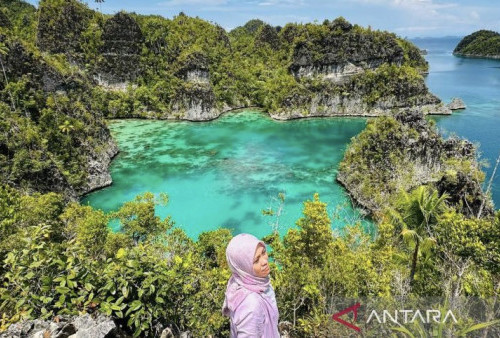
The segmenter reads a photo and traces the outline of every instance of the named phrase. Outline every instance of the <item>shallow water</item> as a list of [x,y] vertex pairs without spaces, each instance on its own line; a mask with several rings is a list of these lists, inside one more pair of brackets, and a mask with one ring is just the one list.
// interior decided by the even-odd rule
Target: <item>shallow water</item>
[[[437,125],[445,135],[455,134],[478,144],[480,159],[485,159],[490,163],[490,167],[484,169],[487,174],[487,182],[491,176],[496,159],[500,154],[500,60],[474,59],[455,57],[451,53],[460,40],[459,38],[433,38],[413,40],[419,47],[428,50],[426,58],[430,65],[430,71],[425,81],[431,92],[437,95],[446,103],[450,102],[453,97],[461,97],[467,106],[465,110],[456,111],[450,116],[432,117],[437,121]],[[496,208],[500,208],[500,167],[493,181],[492,195]]]
[[[359,212],[351,207],[346,193],[335,181],[336,170],[350,139],[364,129],[366,118],[343,118],[307,119],[282,122],[274,121],[261,112],[243,111],[224,115],[215,121],[207,122],[128,120],[111,121],[110,128],[121,151],[110,167],[114,185],[87,195],[82,202],[107,211],[116,210],[125,202],[146,191],[168,193],[170,200],[166,207],[158,207],[157,212],[162,217],[171,215],[177,226],[182,227],[190,237],[195,238],[202,232],[222,227],[231,228],[235,233],[248,232],[261,237],[273,231],[270,223],[276,222],[276,217],[262,216],[262,210],[270,206],[277,211],[279,206],[277,196],[281,191],[286,196],[282,214],[279,218],[279,229],[281,234],[294,225],[301,214],[304,200],[312,199],[314,193],[318,192],[322,201],[327,202],[330,215],[337,214],[340,219],[334,219],[332,228],[340,229],[347,223],[353,223],[360,218]],[[365,227],[371,228],[371,223],[365,220]]]
[[[260,237],[272,232],[271,223],[276,222],[276,217],[263,216],[261,211],[271,206],[275,211],[280,206],[276,196],[282,191],[286,196],[283,212],[279,219],[279,230],[282,235],[301,217],[302,203],[318,191],[322,201],[327,202],[330,215],[337,214],[339,218],[333,220],[332,228],[337,230],[360,219],[359,211],[353,209],[345,192],[335,181],[337,167],[351,138],[364,129],[366,118],[342,118],[308,119],[278,122],[259,112],[246,111],[227,114],[214,121],[206,122],[127,120],[111,121],[110,128],[122,151],[110,166],[114,184],[87,196],[81,201],[106,211],[117,210],[121,204],[146,191],[157,193],[166,192],[171,199],[166,207],[158,207],[157,212],[161,217],[171,215],[177,226],[182,227],[190,237],[195,238],[202,232],[222,227],[234,229],[234,234],[248,232]],[[446,102],[457,95],[465,101],[468,109],[454,112],[452,116],[432,116],[445,136],[453,133],[477,143],[482,157],[493,164],[500,151],[500,60],[465,59],[452,56],[452,51],[459,39],[442,39],[422,39],[413,41],[420,47],[429,50],[426,58],[430,64],[430,74],[425,78],[429,89]],[[492,192],[497,209],[500,204],[500,174],[496,175]],[[370,221],[363,221],[365,228],[372,230]],[[485,169],[489,178],[493,166]]]

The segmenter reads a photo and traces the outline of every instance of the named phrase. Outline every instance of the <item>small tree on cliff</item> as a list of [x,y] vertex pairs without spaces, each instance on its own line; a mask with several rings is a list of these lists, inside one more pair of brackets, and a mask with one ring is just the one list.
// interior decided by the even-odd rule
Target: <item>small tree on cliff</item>
[[436,216],[442,212],[445,205],[445,200],[449,197],[446,193],[440,196],[436,190],[424,185],[417,188],[410,193],[404,192],[399,203],[399,210],[390,210],[392,222],[401,229],[401,235],[404,241],[413,247],[413,252],[411,261],[410,284],[413,284],[420,250],[429,250],[436,242],[432,227],[436,221]]

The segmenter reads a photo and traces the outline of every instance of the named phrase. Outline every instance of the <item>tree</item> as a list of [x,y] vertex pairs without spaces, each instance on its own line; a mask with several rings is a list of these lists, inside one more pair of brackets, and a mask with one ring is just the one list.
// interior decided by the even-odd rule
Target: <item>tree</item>
[[70,121],[66,120],[65,120],[63,124],[58,127],[60,131],[67,135],[75,129],[75,128],[71,123]]
[[500,153],[499,156],[497,158],[493,171],[489,181],[488,184],[485,196],[482,200],[478,213],[477,218],[479,218],[481,217],[484,206],[487,200],[487,197],[491,191],[493,180],[495,176],[498,166],[500,162]]
[[82,206],[77,203],[71,203],[65,208],[64,212],[60,217],[65,225],[63,232],[67,240],[75,240],[75,243],[81,247],[89,256],[95,259],[104,253],[104,248],[108,235],[110,231],[108,227],[108,218],[102,210],[95,210],[88,206]]
[[327,259],[327,255],[332,244],[333,236],[331,228],[331,221],[326,209],[327,204],[320,201],[318,193],[314,193],[313,200],[304,201],[303,217],[299,219],[296,223],[300,230],[290,231],[287,236],[290,246],[298,257],[303,256],[308,259],[311,264],[315,266],[322,266]]
[[414,245],[411,263],[410,284],[413,284],[420,250],[429,250],[436,242],[433,232],[432,226],[436,221],[436,216],[441,213],[445,205],[445,201],[449,196],[445,193],[439,196],[437,191],[427,186],[423,185],[415,189],[409,194],[405,192],[402,194],[402,198],[399,202],[400,206],[400,211],[394,210],[389,210],[393,224],[401,228],[401,235],[406,243],[411,243]]
[[168,202],[168,198],[166,194],[162,192],[157,198],[152,192],[147,192],[136,197],[134,201],[127,202],[116,212],[111,215],[112,218],[119,218],[124,233],[131,237],[135,245],[147,239],[152,239],[172,228],[173,224],[168,216],[163,221],[157,216],[155,214],[155,206],[160,205],[166,205]]

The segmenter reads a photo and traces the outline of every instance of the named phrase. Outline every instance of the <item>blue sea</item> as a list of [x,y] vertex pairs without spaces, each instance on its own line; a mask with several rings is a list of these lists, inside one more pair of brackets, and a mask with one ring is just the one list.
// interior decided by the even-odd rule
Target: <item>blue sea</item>
[[[424,38],[411,40],[420,48],[427,50],[428,54],[424,56],[430,65],[430,71],[426,78],[426,83],[430,90],[446,103],[450,102],[453,97],[459,97],[463,99],[467,107],[465,110],[456,111],[450,116],[433,117],[442,133],[446,135],[455,135],[466,138],[478,146],[480,160],[490,163],[488,167],[483,167],[487,175],[485,182],[486,186],[491,176],[495,162],[500,153],[500,60],[476,59],[457,57],[452,55],[452,51],[461,39],[460,37],[445,37],[443,38]],[[497,209],[500,207],[500,167],[493,180],[492,193],[493,200]]]

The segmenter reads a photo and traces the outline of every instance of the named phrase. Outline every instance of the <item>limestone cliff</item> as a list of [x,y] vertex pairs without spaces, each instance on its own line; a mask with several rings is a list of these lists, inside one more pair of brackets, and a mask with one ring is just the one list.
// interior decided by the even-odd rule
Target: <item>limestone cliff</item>
[[[5,74],[10,81],[20,81],[26,93],[22,101],[17,99],[5,101],[11,106],[3,105],[0,110],[2,118],[5,138],[0,138],[2,182],[30,192],[36,191],[44,193],[52,191],[62,193],[66,198],[75,200],[78,196],[111,183],[108,167],[111,159],[118,151],[102,116],[80,101],[82,93],[89,91],[91,84],[86,75],[78,72],[64,73],[49,60],[38,54],[13,37],[0,34],[0,42],[5,44],[7,52],[2,58]],[[0,90],[4,89],[3,81],[0,85]],[[76,107],[71,104],[77,102]]]
[[121,83],[134,80],[141,72],[139,60],[144,37],[140,28],[134,19],[128,13],[120,12],[105,22],[102,35],[102,45],[100,50],[102,58],[100,63],[97,66],[97,78],[100,84],[112,84]]
[[450,196],[448,202],[456,206],[466,215],[476,216],[482,201],[486,202],[486,214],[490,215],[494,212],[490,199],[484,195],[481,186],[483,177],[476,159],[476,150],[469,141],[452,138],[445,141],[423,117],[419,110],[409,110],[392,117],[384,117],[369,121],[366,129],[357,136],[349,146],[340,165],[337,180],[345,187],[356,203],[375,215],[389,205],[394,197],[401,191],[408,191],[417,186],[427,184],[435,186],[440,193],[447,192]]
[[319,76],[324,79],[336,82],[346,81],[350,76],[361,73],[368,69],[375,69],[383,64],[394,64],[400,66],[405,62],[414,61],[418,66],[426,67],[426,63],[415,48],[409,43],[399,39],[395,35],[387,33],[362,29],[358,26],[354,26],[342,18],[338,18],[333,21],[326,23],[329,29],[322,34],[313,35],[304,40],[300,40],[295,43],[290,71],[298,78]]
[[197,83],[190,83],[183,85],[176,95],[176,99],[173,103],[172,110],[176,112],[175,117],[178,118],[193,121],[203,121],[215,119],[221,114],[221,110],[216,108],[215,103],[215,96],[212,87],[208,84],[195,82]]

